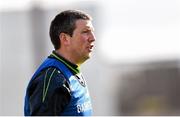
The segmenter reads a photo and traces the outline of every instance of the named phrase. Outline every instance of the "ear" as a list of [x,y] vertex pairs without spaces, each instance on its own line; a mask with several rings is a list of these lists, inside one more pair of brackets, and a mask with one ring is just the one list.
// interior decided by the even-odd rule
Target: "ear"
[[64,33],[60,33],[59,38],[61,42],[61,45],[69,45],[70,41],[70,36],[69,35]]

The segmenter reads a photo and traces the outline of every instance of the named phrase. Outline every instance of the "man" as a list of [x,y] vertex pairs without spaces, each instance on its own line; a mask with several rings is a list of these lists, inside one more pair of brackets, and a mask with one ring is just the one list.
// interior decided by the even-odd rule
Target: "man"
[[91,22],[92,18],[87,14],[81,11],[73,10],[67,10],[62,12],[55,17],[51,23],[50,28],[50,35],[51,41],[55,49],[52,53],[40,66],[35,73],[30,81],[26,91],[25,104],[24,111],[26,116],[35,115],[41,115],[46,116],[51,115],[51,116],[55,115],[70,116],[90,116],[92,113],[91,100],[88,91],[86,83],[80,71],[79,67],[83,63],[89,58],[93,48],[93,42],[95,41],[94,30]]

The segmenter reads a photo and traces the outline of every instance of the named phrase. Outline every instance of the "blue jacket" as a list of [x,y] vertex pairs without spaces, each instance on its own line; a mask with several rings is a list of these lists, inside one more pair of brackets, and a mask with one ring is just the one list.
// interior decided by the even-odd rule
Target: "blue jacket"
[[[72,73],[69,69],[64,63],[60,61],[55,58],[47,58],[41,65],[35,73],[30,81],[29,85],[32,82],[41,71],[50,67],[54,67],[60,70],[63,74],[65,77],[67,81],[70,85],[70,90],[71,98],[69,103],[65,108],[62,113],[59,113],[59,115],[66,116],[90,116],[92,113],[91,101],[88,90],[86,85],[81,82],[82,80],[79,79],[78,75],[82,75],[80,73],[76,75],[72,74]],[[29,101],[30,96],[28,94],[28,87],[27,89],[25,98],[25,102],[24,111],[25,116],[30,116],[31,114],[30,106]]]

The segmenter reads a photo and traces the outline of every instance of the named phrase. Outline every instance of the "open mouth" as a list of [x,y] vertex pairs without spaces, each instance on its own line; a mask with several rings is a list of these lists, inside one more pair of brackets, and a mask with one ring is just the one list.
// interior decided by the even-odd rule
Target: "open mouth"
[[90,47],[88,48],[93,49],[94,45],[90,45]]
[[87,47],[89,52],[93,52],[92,51],[94,47],[94,45],[91,45]]

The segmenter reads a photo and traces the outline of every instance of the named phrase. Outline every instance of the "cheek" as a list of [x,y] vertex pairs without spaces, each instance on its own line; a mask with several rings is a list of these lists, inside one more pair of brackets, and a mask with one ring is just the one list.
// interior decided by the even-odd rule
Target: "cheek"
[[75,40],[76,40],[74,43],[76,47],[76,48],[81,49],[85,48],[86,44],[88,40],[88,36],[86,35],[80,35],[78,36],[77,36]]
[[80,39],[82,42],[86,42],[88,39],[89,38],[88,35],[82,35],[80,38]]

